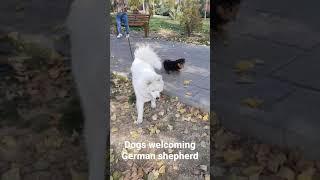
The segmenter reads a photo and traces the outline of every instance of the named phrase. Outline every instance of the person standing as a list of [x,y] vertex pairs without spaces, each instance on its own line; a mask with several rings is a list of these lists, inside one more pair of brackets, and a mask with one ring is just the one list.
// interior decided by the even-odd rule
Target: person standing
[[117,11],[116,17],[117,29],[118,33],[117,38],[121,38],[123,36],[121,28],[121,23],[123,22],[125,26],[126,32],[126,36],[128,39],[129,35],[129,31],[128,18],[127,14],[128,4],[128,0],[116,0],[115,4],[116,8],[116,13]]

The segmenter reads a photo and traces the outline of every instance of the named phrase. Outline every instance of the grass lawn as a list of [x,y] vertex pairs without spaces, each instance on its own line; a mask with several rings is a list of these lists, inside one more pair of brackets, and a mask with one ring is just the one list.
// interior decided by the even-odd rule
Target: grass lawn
[[[193,32],[195,33],[190,37],[183,36],[184,32],[180,25],[179,20],[172,20],[171,18],[164,16],[154,15],[150,20],[150,25],[149,25],[151,33],[155,33],[158,37],[162,38],[171,39],[170,40],[186,42],[190,43],[203,44],[209,45],[210,31],[210,20],[208,17],[205,21],[203,18],[203,25],[201,30],[197,32]],[[136,31],[143,31],[143,27],[130,27],[131,30]],[[115,16],[116,15],[112,14],[111,15],[112,21],[111,19],[112,24],[115,24]]]
[[[180,26],[179,20],[173,20],[168,17],[160,16],[155,15],[155,16],[152,17],[150,21],[150,30],[153,31],[158,31],[162,29],[165,29],[174,31],[180,34],[183,33],[183,29]],[[199,33],[202,33],[209,34],[210,30],[210,19],[206,19],[205,21],[203,18],[203,26]]]

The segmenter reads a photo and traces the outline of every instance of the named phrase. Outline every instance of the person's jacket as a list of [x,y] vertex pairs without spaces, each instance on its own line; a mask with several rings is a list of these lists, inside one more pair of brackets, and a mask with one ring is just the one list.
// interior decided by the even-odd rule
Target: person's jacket
[[122,12],[127,12],[128,4],[128,0],[115,0],[115,9],[117,13]]

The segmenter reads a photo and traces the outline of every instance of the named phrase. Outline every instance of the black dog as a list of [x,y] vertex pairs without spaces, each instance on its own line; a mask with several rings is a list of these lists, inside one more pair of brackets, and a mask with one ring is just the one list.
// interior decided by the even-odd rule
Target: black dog
[[163,63],[163,66],[165,70],[169,75],[170,71],[179,71],[183,68],[185,63],[185,59],[183,58],[179,58],[181,59],[178,59],[174,61],[169,60],[165,60]]
[[213,27],[215,32],[221,32],[225,31],[225,26],[231,21],[235,19],[237,15],[239,10],[239,6],[241,2],[241,0],[215,0],[213,4],[213,13],[214,23]]

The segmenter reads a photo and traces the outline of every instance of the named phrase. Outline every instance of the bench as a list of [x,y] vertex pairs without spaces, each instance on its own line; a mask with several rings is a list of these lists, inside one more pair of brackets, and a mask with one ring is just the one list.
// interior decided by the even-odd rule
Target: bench
[[[146,14],[128,14],[128,23],[130,28],[130,26],[137,27],[142,27],[144,28],[145,36],[146,37],[148,36],[149,32],[149,25],[150,15]],[[122,24],[123,26],[123,23]]]

